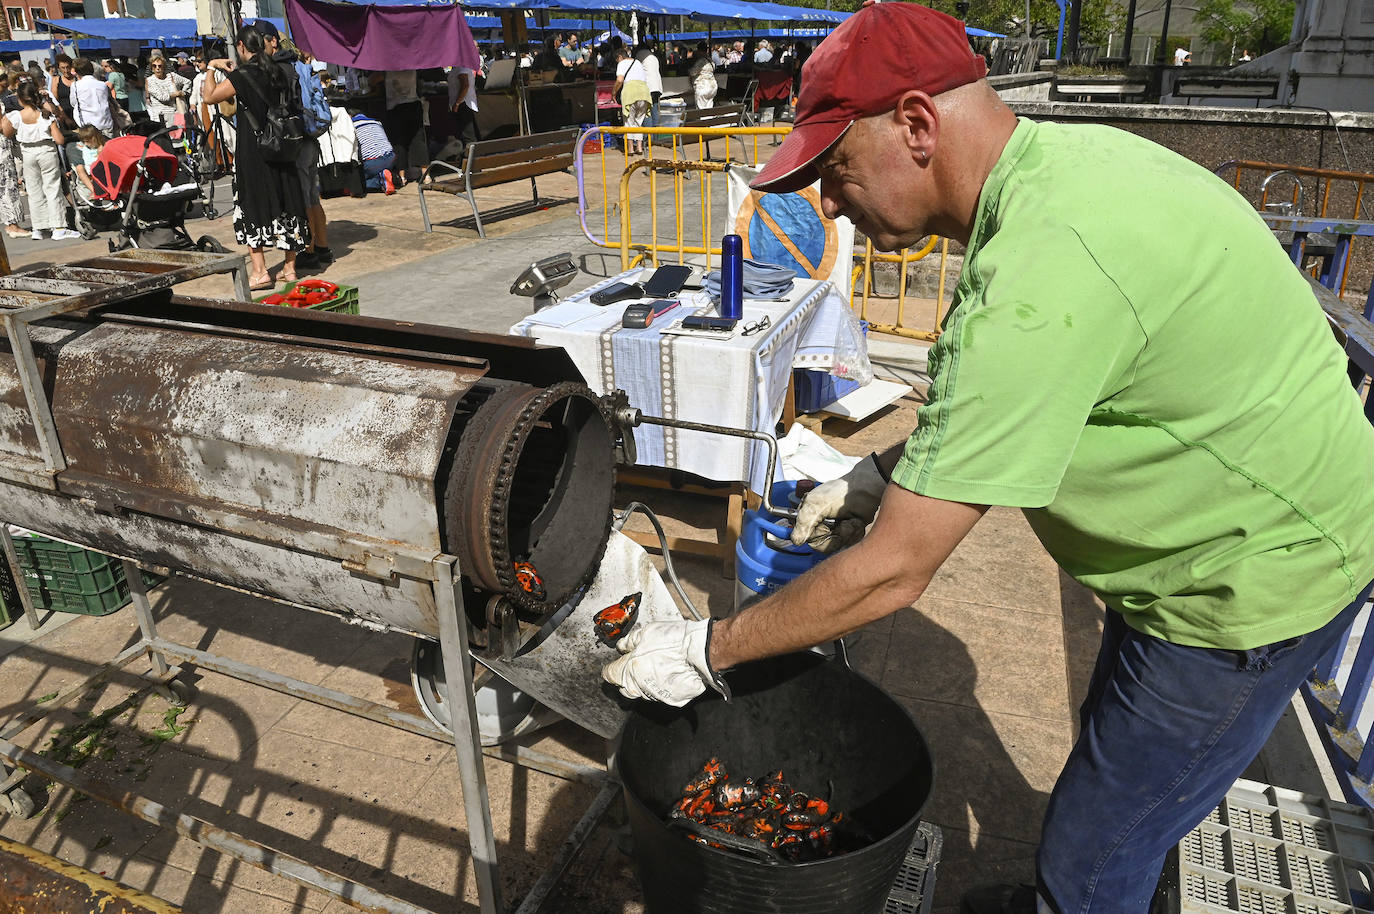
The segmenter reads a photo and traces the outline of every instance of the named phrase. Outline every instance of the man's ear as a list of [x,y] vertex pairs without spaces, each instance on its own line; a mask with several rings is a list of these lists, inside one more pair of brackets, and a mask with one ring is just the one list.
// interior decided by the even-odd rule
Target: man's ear
[[893,112],[893,118],[914,158],[920,161],[927,161],[934,155],[939,133],[939,115],[933,99],[926,93],[919,90],[912,90],[903,94],[898,100]]

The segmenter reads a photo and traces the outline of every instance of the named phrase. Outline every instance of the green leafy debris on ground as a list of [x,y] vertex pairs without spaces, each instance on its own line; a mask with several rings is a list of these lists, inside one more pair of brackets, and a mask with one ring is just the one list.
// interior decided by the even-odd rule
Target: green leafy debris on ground
[[[191,722],[183,723],[178,719],[188,710],[183,706],[169,706],[160,715],[160,725],[150,732],[140,733],[136,725],[138,715],[151,692],[130,692],[121,702],[98,713],[87,711],[72,712],[78,723],[58,729],[41,752],[45,757],[71,768],[80,769],[93,759],[103,763],[113,762],[121,752],[118,740],[126,738],[119,771],[125,775],[131,775],[134,782],[146,781],[151,772],[152,761],[161,746],[187,730]],[[69,800],[56,811],[52,821],[58,823],[69,814],[76,803],[86,799],[82,793],[73,792]],[[137,746],[130,745],[129,739],[135,735],[138,739]]]
[[99,755],[103,758],[107,747],[112,750],[118,730],[112,729],[118,717],[127,716],[126,724],[131,723],[139,703],[140,693],[132,692],[124,700],[100,713],[78,712],[81,722],[72,726],[60,728],[42,751],[42,755],[62,764],[80,769],[93,757]]
[[54,691],[36,699],[36,703],[41,704],[52,700],[58,696],[59,692]]
[[162,719],[163,725],[152,732],[149,737],[145,737],[145,741],[165,742],[173,738],[186,730],[188,725],[178,723],[178,718],[188,709],[184,706],[174,706],[168,708],[164,713]]

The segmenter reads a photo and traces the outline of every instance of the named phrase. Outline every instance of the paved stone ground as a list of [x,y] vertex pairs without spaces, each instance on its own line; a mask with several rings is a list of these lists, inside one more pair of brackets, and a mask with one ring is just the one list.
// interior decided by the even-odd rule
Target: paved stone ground
[[[20,742],[84,764],[82,770],[149,795],[175,811],[200,816],[433,910],[475,910],[475,892],[453,748],[394,731],[211,673],[196,672],[197,699],[177,718],[161,698],[139,692],[138,666],[23,735]],[[963,888],[988,880],[1029,880],[1045,800],[1074,737],[1074,717],[1100,637],[1100,608],[1085,591],[1058,571],[1017,511],[994,508],[955,552],[920,603],[870,627],[853,639],[854,662],[910,708],[932,744],[939,774],[925,816],[944,830],[945,846],[934,899],[936,911],[954,911]],[[332,246],[340,260],[322,275],[361,286],[364,313],[502,332],[529,310],[529,301],[508,295],[510,280],[531,260],[567,249],[584,267],[573,290],[619,268],[583,238],[569,204],[491,222],[485,242],[460,223],[422,232],[413,189],[388,197],[328,201]],[[43,806],[31,821],[0,818],[0,832],[200,912],[345,911],[347,905],[201,849],[196,844],[29,779]],[[162,632],[184,643],[417,713],[409,678],[410,639],[376,633],[180,578],[157,592],[155,606]],[[102,619],[51,615],[36,635],[21,621],[0,637],[0,722],[77,681],[138,637],[132,613],[127,608]],[[591,788],[489,760],[486,766],[508,901],[526,892],[593,795]],[[616,810],[591,838],[552,907],[567,914],[627,914],[643,910]],[[904,438],[913,426],[920,390],[868,423],[827,425],[827,436],[841,451],[860,455]],[[706,499],[627,489],[619,494],[658,506],[672,534],[713,528],[719,507]],[[718,615],[731,610],[733,588],[715,563],[683,556],[678,567],[695,600]],[[605,759],[606,746],[572,725],[561,723],[526,740],[539,750],[596,765]],[[103,241],[77,244],[10,242],[15,266],[74,259],[103,251]],[[1273,758],[1294,759],[1291,739],[1251,773],[1302,789],[1321,790],[1308,768],[1282,768]],[[874,341],[892,372],[920,381],[921,350]],[[524,189],[500,188],[480,194],[483,208],[518,204]],[[571,178],[540,179],[547,197],[572,196]],[[227,295],[228,281],[209,277],[190,286],[196,294]],[[191,224],[232,244],[227,222]],[[459,218],[466,204],[439,200]]]

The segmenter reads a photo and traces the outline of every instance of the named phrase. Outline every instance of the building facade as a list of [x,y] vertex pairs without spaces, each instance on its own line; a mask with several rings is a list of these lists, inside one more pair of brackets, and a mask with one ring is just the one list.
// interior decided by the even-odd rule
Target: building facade
[[84,14],[83,2],[69,2],[59,0],[0,0],[4,10],[3,27],[0,31],[7,33],[0,40],[24,40],[47,39],[49,30],[38,20],[63,18],[69,16],[79,16]]

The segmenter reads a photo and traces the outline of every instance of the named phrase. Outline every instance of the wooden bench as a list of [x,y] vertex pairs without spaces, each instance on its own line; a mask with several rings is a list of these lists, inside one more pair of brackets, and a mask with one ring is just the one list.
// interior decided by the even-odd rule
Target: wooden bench
[[572,167],[579,129],[570,129],[470,143],[467,148],[461,168],[444,161],[432,161],[426,174],[434,180],[419,186],[419,200],[425,232],[432,232],[425,196],[429,192],[465,196],[473,210],[476,227],[480,237],[485,238],[485,232],[473,192],[477,188],[489,187],[529,178],[531,182],[534,206],[539,204],[536,176],[562,172]]
[[[745,106],[741,104],[728,104],[703,109],[691,107],[687,109],[682,126],[692,128],[731,128],[744,126]],[[734,137],[741,144],[741,158],[747,158],[747,149],[741,136]],[[705,141],[706,158],[710,159],[710,139]]]
[[1172,91],[1173,97],[1184,99],[1189,106],[1194,99],[1253,99],[1257,108],[1262,101],[1277,99],[1279,80],[1274,77],[1236,77],[1214,76],[1188,77],[1179,76]]

